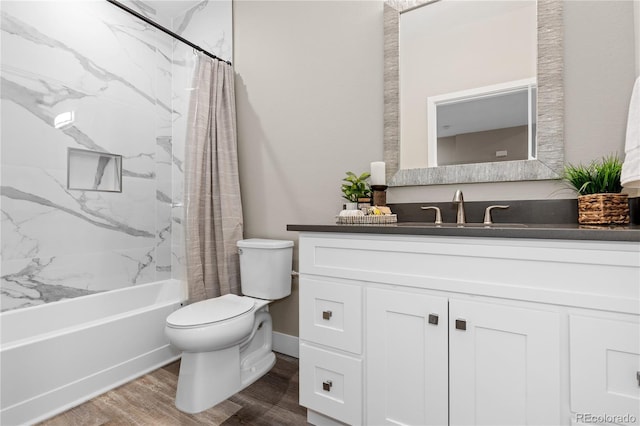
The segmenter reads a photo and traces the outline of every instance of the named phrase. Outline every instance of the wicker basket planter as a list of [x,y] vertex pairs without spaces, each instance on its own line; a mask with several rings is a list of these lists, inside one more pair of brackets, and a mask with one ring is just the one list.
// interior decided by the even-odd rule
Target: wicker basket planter
[[579,224],[597,224],[601,225],[608,224],[629,224],[629,211],[628,198],[627,194],[613,193],[603,193],[599,194],[582,195],[578,197],[578,220]]

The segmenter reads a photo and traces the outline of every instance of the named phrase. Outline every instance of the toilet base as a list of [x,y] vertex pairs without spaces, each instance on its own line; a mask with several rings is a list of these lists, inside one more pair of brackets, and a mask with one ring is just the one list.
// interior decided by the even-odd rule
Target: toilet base
[[268,353],[264,354],[262,358],[256,361],[251,368],[243,369],[241,374],[242,390],[253,383],[269,371],[275,364],[276,360],[275,355],[272,351]]
[[[240,371],[240,356],[239,345],[227,349],[209,352],[195,353],[183,352],[180,368],[175,404],[179,410],[191,414],[203,411],[224,400],[241,388]],[[218,366],[225,366],[225,368],[215,368]]]
[[225,349],[208,352],[183,352],[180,369],[175,404],[178,409],[184,412],[192,414],[200,412],[212,407],[248,386],[268,372],[275,364],[275,355],[272,351],[272,321],[268,312],[264,309],[256,314],[253,332],[246,342]]

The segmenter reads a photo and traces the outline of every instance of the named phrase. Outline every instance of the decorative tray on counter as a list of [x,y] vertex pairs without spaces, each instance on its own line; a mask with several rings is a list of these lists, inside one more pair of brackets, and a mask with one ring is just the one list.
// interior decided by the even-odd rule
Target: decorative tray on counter
[[380,224],[397,223],[397,214],[392,214],[390,215],[374,215],[352,216],[337,216],[335,221],[339,224]]

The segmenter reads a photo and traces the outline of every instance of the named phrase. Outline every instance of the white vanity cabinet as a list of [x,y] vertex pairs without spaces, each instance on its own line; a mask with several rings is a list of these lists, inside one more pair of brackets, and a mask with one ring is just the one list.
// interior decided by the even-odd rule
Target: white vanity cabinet
[[559,321],[556,313],[493,303],[460,300],[403,291],[369,288],[367,293],[367,424],[457,425],[490,424],[494,425],[559,424]]
[[303,232],[300,237],[300,402],[310,410],[308,418],[311,424],[414,425],[534,424],[559,425],[579,424],[587,415],[630,416],[639,425],[637,410],[640,403],[640,349],[638,320],[640,313],[640,248],[637,242],[616,242],[323,233]]

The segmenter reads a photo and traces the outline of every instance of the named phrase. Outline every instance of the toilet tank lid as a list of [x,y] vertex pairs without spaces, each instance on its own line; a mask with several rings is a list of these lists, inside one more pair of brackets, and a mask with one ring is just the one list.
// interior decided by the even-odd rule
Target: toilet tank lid
[[293,241],[287,240],[279,240],[265,239],[254,238],[250,239],[239,240],[236,245],[241,248],[250,248],[273,249],[286,248],[291,247],[294,245]]

